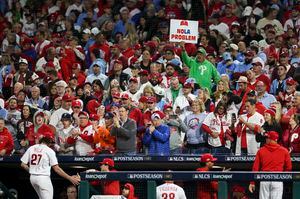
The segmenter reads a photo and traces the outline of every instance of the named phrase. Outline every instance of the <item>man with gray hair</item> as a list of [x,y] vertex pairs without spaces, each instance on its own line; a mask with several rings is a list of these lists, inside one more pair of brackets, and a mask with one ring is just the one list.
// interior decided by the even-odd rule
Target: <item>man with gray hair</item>
[[47,110],[48,108],[48,106],[45,100],[41,98],[40,93],[40,88],[36,86],[33,86],[30,91],[31,93],[31,98],[27,99],[26,102],[27,103],[36,108],[41,109]]

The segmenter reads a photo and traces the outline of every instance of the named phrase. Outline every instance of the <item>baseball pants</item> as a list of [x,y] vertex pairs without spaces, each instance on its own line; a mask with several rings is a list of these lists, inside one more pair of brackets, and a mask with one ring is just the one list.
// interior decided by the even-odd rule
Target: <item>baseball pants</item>
[[283,189],[283,182],[269,181],[267,182],[260,182],[260,188],[259,195],[259,199],[282,199]]
[[39,197],[39,199],[53,199],[53,187],[51,181],[50,176],[35,175],[31,175],[30,177],[30,181],[32,185]]

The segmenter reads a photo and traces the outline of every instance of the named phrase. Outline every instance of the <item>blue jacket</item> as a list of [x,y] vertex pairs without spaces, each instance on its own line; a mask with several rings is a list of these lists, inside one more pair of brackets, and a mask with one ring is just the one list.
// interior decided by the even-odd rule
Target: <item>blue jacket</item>
[[[274,79],[272,82],[270,89],[270,92],[269,93],[273,95],[278,95],[277,89],[279,89],[278,86],[279,86],[279,82],[278,79]],[[283,89],[282,91],[286,91],[286,80],[287,79],[283,80],[283,86],[282,90]]]
[[247,64],[245,63],[243,63],[239,65],[235,68],[234,73],[239,72],[237,73],[241,73],[246,72],[246,71],[251,69],[252,65],[251,63]]
[[169,155],[170,151],[169,141],[170,133],[170,127],[164,124],[159,125],[161,126],[156,127],[152,134],[150,134],[149,129],[150,128],[147,128],[143,138],[143,143],[148,147],[148,151],[149,155]]
[[222,61],[218,63],[217,66],[217,71],[218,71],[220,75],[225,74],[229,75],[230,79],[234,78],[233,77],[232,74],[233,76],[233,73],[235,70],[237,66],[233,63],[231,65],[227,66],[225,61]]

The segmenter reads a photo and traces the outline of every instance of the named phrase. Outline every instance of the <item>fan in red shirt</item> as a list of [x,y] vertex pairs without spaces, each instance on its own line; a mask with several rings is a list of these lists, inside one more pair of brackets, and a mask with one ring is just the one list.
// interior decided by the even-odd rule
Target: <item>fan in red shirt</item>
[[238,18],[234,15],[233,10],[233,5],[228,3],[228,4],[225,5],[225,11],[224,9],[225,15],[222,17],[221,17],[220,21],[227,24],[230,28],[231,26],[231,25],[233,22],[238,20]]
[[142,118],[143,114],[142,114],[141,110],[134,106],[132,100],[127,93],[123,93],[121,96],[121,104],[124,105],[128,106],[129,108],[129,118],[135,120],[138,127],[142,125]]
[[[277,132],[273,131],[268,131],[270,132],[265,133],[266,139],[266,144],[257,152],[255,160],[253,166],[252,170],[257,172],[258,171],[275,172],[292,171],[292,164],[291,160],[290,155],[287,149],[277,143],[279,136]],[[260,182],[260,187],[259,198],[282,198],[283,190],[283,182],[276,182],[272,181],[264,182]],[[249,191],[252,193],[255,189],[255,183],[251,182],[249,186]]]
[[96,40],[94,44],[91,47],[90,45],[89,51],[90,53],[94,51],[93,50],[97,48],[98,49],[99,49],[103,52],[105,61],[108,62],[109,62],[110,56],[110,48],[107,44],[105,36],[103,33],[99,32],[96,36]]
[[168,19],[182,19],[182,12],[178,5],[180,5],[175,1],[177,0],[170,0],[168,4],[165,9],[165,12]]
[[14,144],[13,139],[11,134],[5,126],[5,122],[4,119],[0,118],[0,156],[9,155],[10,155],[14,147]]
[[130,47],[130,39],[128,38],[124,38],[119,42],[120,44],[120,48],[122,52],[120,53],[124,54],[122,55],[128,59],[133,56],[135,51],[134,49]]
[[[216,181],[212,181],[210,182],[199,182],[197,185],[197,198],[200,199],[216,199],[218,198],[217,194],[218,190],[218,182]],[[203,172],[207,172],[211,170],[213,168],[215,160],[216,162],[218,158],[214,158],[210,153],[207,153],[202,155],[200,160],[201,162],[201,168],[198,168],[197,171]]]
[[86,78],[85,74],[81,71],[81,67],[80,63],[74,63],[72,66],[72,71],[71,76],[68,77],[67,82],[69,82],[72,77],[76,77],[77,81],[79,86],[83,86],[85,82]]

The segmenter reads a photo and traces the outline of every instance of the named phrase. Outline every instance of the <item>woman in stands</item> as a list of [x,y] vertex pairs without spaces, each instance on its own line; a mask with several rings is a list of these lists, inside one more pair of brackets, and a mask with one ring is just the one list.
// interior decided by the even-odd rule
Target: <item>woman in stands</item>
[[210,97],[210,94],[207,88],[201,88],[198,90],[198,94],[197,96],[202,102],[203,100],[203,102],[205,106],[205,111],[208,112],[213,112],[215,108],[215,106]]
[[213,95],[214,100],[215,104],[216,106],[222,98],[224,92],[228,92],[229,90],[229,82],[224,80],[220,80],[217,85],[216,90]]
[[201,128],[201,126],[203,122],[207,115],[205,111],[204,103],[201,100],[197,99],[192,102],[192,114],[190,114],[185,117],[184,123],[186,126],[185,142],[185,146],[187,150],[187,153],[192,154],[198,154],[207,153],[209,150],[207,146],[207,135]]
[[[33,112],[34,112],[32,108],[28,105],[24,105],[21,113],[21,117],[22,119],[18,121],[17,126],[17,138],[20,143],[21,147],[25,147],[26,146],[26,142],[25,135],[30,126],[33,125],[33,119],[32,121]],[[22,149],[20,150],[23,152],[24,152]]]
[[278,143],[279,142],[280,144],[282,135],[282,129],[279,123],[276,121],[275,116],[275,111],[271,109],[267,109],[264,113],[264,116],[265,122],[261,128],[261,130],[260,132],[256,134],[256,141],[259,142],[260,142],[260,147],[261,147],[265,144],[266,140],[266,138],[264,135],[265,132],[272,131],[276,131],[279,135]]
[[229,126],[230,128],[231,124],[231,117],[227,112],[227,107],[225,103],[221,102],[219,102],[214,112],[209,113],[205,119],[204,120],[202,126],[203,131],[208,134],[208,144],[211,149],[211,153],[216,154],[223,154],[230,153],[231,143],[231,141],[226,139],[226,134],[230,132]]
[[289,121],[289,127],[283,134],[282,141],[283,139],[283,145],[288,149],[290,153],[300,153],[300,125],[299,127],[300,116],[299,114],[295,114],[293,115],[292,115]]

